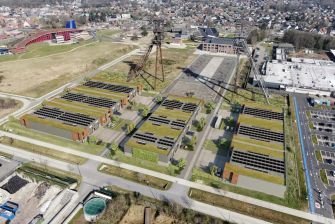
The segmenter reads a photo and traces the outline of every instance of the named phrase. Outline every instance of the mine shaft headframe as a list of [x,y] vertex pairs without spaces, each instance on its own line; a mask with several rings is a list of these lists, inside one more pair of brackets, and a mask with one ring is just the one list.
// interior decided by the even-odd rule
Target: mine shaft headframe
[[154,18],[153,21],[153,29],[154,37],[152,41],[152,43],[157,45],[161,44],[164,39],[164,20],[160,18]]
[[[165,81],[165,77],[163,63],[162,47],[162,43],[164,38],[164,20],[159,18],[155,18],[152,20],[153,26],[153,30],[154,36],[145,54],[142,58],[139,63],[135,66],[131,68],[128,74],[128,81],[130,81],[135,78],[139,76],[141,76],[145,81],[147,83],[155,90],[157,85],[157,80],[163,82]],[[155,65],[154,74],[151,73],[145,70],[145,68],[149,59],[150,54],[153,49],[155,45],[156,47],[155,58]],[[150,83],[148,78],[151,77],[155,80],[153,80],[154,84]]]

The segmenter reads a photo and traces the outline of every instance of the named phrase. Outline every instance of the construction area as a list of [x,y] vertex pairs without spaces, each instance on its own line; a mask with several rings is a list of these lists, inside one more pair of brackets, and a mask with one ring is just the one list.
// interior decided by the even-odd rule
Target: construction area
[[124,149],[125,153],[131,155],[148,159],[154,162],[158,162],[168,164],[176,151],[181,145],[183,135],[190,127],[194,118],[198,112],[200,108],[199,106],[201,102],[200,100],[194,98],[184,97],[180,97],[169,95],[153,113],[149,116],[125,144]]
[[8,177],[0,183],[1,188],[0,191],[0,221],[9,222],[14,224],[29,223],[38,223],[44,221],[50,221],[69,201],[75,193],[70,190],[64,190],[60,185],[54,184],[42,178],[42,173],[39,177],[36,172],[35,174],[23,172],[19,167],[19,170]]

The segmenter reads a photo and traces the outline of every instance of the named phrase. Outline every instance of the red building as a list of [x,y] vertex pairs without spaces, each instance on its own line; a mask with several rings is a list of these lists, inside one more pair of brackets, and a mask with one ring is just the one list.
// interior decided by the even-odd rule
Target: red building
[[31,44],[36,43],[53,40],[57,37],[55,36],[61,35],[64,37],[64,41],[72,40],[71,39],[71,34],[81,32],[81,30],[75,29],[62,28],[60,29],[46,30],[42,30],[34,34],[30,35],[26,38],[20,42],[14,45],[15,46],[11,49],[13,53],[20,53],[25,52],[27,46]]

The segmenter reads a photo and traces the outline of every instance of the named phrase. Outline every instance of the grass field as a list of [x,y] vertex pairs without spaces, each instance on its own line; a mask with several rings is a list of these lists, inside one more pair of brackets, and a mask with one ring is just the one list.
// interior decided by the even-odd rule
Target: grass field
[[238,120],[239,123],[266,129],[268,129],[275,132],[283,132],[283,125],[282,121],[274,120],[269,120],[256,117],[243,114],[240,114]]
[[[192,48],[186,49],[163,49],[163,62],[165,74],[165,82],[157,81],[157,87],[156,91],[160,91],[165,88],[179,75],[183,68],[187,67],[192,61],[196,56],[193,52],[196,49]],[[139,62],[140,58],[139,56],[134,56],[114,66],[99,74],[106,77],[110,77],[110,79],[123,82],[127,80],[127,74],[130,68],[130,65]],[[145,69],[152,74],[154,71],[154,60],[155,54],[151,54],[149,60],[148,65]],[[142,83],[145,90],[150,90],[152,89],[144,79],[139,77],[135,79],[134,78],[133,83]],[[149,83],[153,83],[153,78],[149,77],[148,78]]]
[[227,147],[221,147],[218,145],[218,141],[214,140],[210,140],[206,139],[203,145],[203,148],[207,150],[211,151],[216,154],[218,155],[227,156],[229,151],[228,152],[229,148],[229,144],[227,144]]
[[273,143],[269,142],[260,141],[255,139],[251,139],[251,138],[238,135],[234,135],[233,139],[237,140],[237,141],[246,143],[247,144],[257,145],[265,147],[272,148],[276,150],[280,150],[282,151],[284,149],[282,144]]
[[126,145],[131,148],[136,148],[142,150],[146,150],[155,153],[159,154],[166,155],[169,153],[169,150],[164,150],[157,147],[156,145],[148,143],[144,145],[137,143],[137,141],[133,139],[129,139],[131,140],[127,141]]
[[318,161],[322,163],[323,162],[322,159],[321,153],[318,149],[316,152],[315,150],[315,155]]
[[[59,52],[55,50],[59,54],[50,54],[45,52],[53,51],[54,47],[44,47],[38,50],[45,53],[40,53],[37,55],[47,55],[43,57],[31,58],[24,60],[14,60],[0,63],[0,71],[4,78],[1,85],[1,91],[34,97],[38,97],[59,87],[70,81],[79,77],[83,77],[86,73],[98,67],[99,65],[98,61],[104,61],[108,62],[121,56],[135,48],[134,46],[118,44],[114,44],[110,42],[93,42],[87,45],[83,45],[78,48],[72,48],[72,45],[67,45],[62,47],[68,47],[71,51],[63,51]],[[35,80],[32,82],[26,80],[28,80]]]
[[163,173],[174,176],[176,176],[178,172],[178,167],[175,166],[171,164],[168,166],[161,166],[156,163],[158,162],[150,162],[150,161],[137,158],[133,157],[126,156],[123,151],[118,150],[117,151],[113,151],[110,155],[110,158],[114,160],[126,163],[148,169]]
[[171,186],[171,182],[161,179],[147,175],[132,171],[113,166],[103,164],[97,169],[101,172],[108,174],[117,176],[142,184],[162,190],[168,190]]
[[244,151],[248,151],[261,154],[268,155],[272,157],[280,159],[284,159],[284,154],[283,150],[276,150],[272,148],[258,145],[257,146],[248,144],[248,143],[236,141],[235,138],[233,138],[232,143],[232,147]]
[[51,184],[56,184],[60,186],[65,188],[68,187],[78,190],[82,179],[81,176],[71,172],[67,172],[53,167],[50,167],[46,164],[40,164],[32,162],[30,163],[26,163],[21,166],[18,170],[19,172],[23,172],[28,176],[33,179],[37,181],[41,180],[51,182]]
[[69,148],[88,153],[94,154],[98,154],[102,152],[105,147],[102,143],[102,145],[98,145],[86,143],[77,143],[73,141],[58,137],[53,135],[49,135],[44,133],[35,131],[31,129],[26,128],[21,125],[18,120],[11,120],[1,126],[1,130],[9,131],[13,133],[38,140],[47,142],[65,147],[69,147]]
[[327,177],[326,172],[323,168],[321,171],[320,169],[320,175],[322,182],[326,185],[328,185],[328,181]]
[[283,224],[288,224],[286,223],[295,224],[306,224],[310,223],[310,221],[292,216],[287,214],[261,207],[236,200],[223,196],[218,196],[220,195],[210,193],[195,189],[190,189],[189,196],[194,199],[205,203],[217,206],[236,212],[246,215],[264,220],[272,223]]
[[62,152],[58,151],[48,148],[36,145],[26,142],[14,139],[11,139],[7,137],[0,137],[0,143],[3,144],[13,147],[14,147],[38,154],[35,156],[41,155],[45,156],[59,160],[69,163],[74,164],[81,164],[86,163],[87,159],[67,153]]

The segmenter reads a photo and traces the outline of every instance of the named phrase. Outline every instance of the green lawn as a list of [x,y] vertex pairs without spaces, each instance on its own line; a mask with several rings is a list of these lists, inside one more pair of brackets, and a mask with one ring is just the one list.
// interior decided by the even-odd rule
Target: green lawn
[[162,116],[173,119],[177,119],[182,120],[187,122],[189,120],[192,115],[191,113],[187,113],[179,110],[175,110],[167,109],[161,107],[154,111],[154,114],[158,116]]
[[200,201],[208,204],[217,206],[236,212],[263,220],[273,223],[286,224],[288,223],[293,224],[308,224],[311,222],[304,219],[298,218],[294,216],[283,213],[277,211],[251,204],[241,201],[233,199],[223,196],[206,192],[196,189],[190,188],[189,195],[192,199]]
[[138,132],[141,132],[146,133],[146,132],[155,134],[155,136],[164,137],[170,137],[176,139],[181,134],[182,130],[180,130],[172,129],[171,126],[167,125],[163,125],[163,124],[159,126],[155,125],[153,125],[150,121],[146,121],[139,129]]
[[37,57],[41,57],[55,54],[62,53],[69,51],[73,49],[93,42],[92,40],[89,40],[85,41],[81,41],[77,44],[65,45],[59,45],[51,46],[47,43],[36,43],[28,46],[26,52],[22,54],[10,55],[8,55],[0,57],[0,62],[10,61],[24,59],[28,59]]
[[244,151],[248,151],[261,154],[268,155],[272,157],[280,159],[284,159],[284,154],[283,150],[276,150],[272,148],[259,145],[258,146],[247,144],[249,143],[240,142],[236,141],[236,138],[234,138],[232,142],[232,147]]
[[270,142],[266,142],[254,139],[251,139],[251,138],[238,135],[234,135],[233,139],[234,139],[240,142],[244,142],[246,144],[250,144],[257,145],[269,148],[272,148],[276,150],[284,150],[284,148],[282,144],[279,144]]
[[146,150],[155,153],[165,155],[166,155],[170,152],[168,150],[164,150],[157,147],[156,146],[156,145],[148,143],[144,145],[142,144],[137,143],[137,140],[133,139],[130,139],[126,144],[127,146],[132,148],[136,148],[140,150]]
[[234,165],[230,163],[226,163],[225,166],[225,170],[242,175],[243,175],[255,178],[260,179],[277,184],[284,185],[285,185],[285,181],[283,177],[272,175],[265,173],[264,173],[249,169]]
[[321,153],[318,149],[316,152],[315,150],[315,154],[318,161],[322,163],[323,162],[322,159]]
[[328,181],[327,177],[326,172],[323,168],[321,171],[320,169],[320,175],[322,182],[326,185],[328,185]]
[[99,154],[104,150],[105,146],[102,144],[103,145],[98,145],[86,143],[79,143],[59,137],[52,135],[47,134],[29,129],[21,125],[18,120],[12,120],[0,127],[4,130],[12,132],[12,133],[20,135],[42,141],[49,142],[49,143],[61,146],[66,147],[80,151],[92,154]]
[[121,168],[104,164],[103,164],[97,169],[101,172],[111,175],[117,176],[123,178],[142,184],[162,190],[168,190],[171,186],[171,182],[151,176],[147,175]]
[[67,153],[62,152],[48,148],[32,144],[31,143],[9,138],[7,137],[0,137],[0,143],[3,144],[25,150],[31,152],[36,153],[36,156],[41,155],[45,156],[59,160],[69,163],[74,164],[82,164],[86,162],[87,160],[88,159],[84,158]]
[[238,120],[239,123],[266,129],[268,129],[275,132],[283,132],[283,122],[276,120],[269,120],[256,117],[243,114],[240,114]]
[[56,184],[60,186],[65,188],[68,187],[78,190],[82,179],[82,177],[76,174],[71,172],[67,172],[53,167],[50,167],[46,164],[42,164],[31,162],[33,163],[26,163],[21,166],[18,170],[18,172],[23,172],[28,176],[34,180],[38,181],[42,181],[40,180],[51,182],[51,184]]
[[156,163],[157,162],[152,162],[134,157],[126,156],[122,151],[118,150],[116,151],[111,152],[110,158],[114,160],[126,163],[144,168],[174,176],[176,176],[178,172],[178,168],[175,166],[170,164],[169,166],[161,166]]

